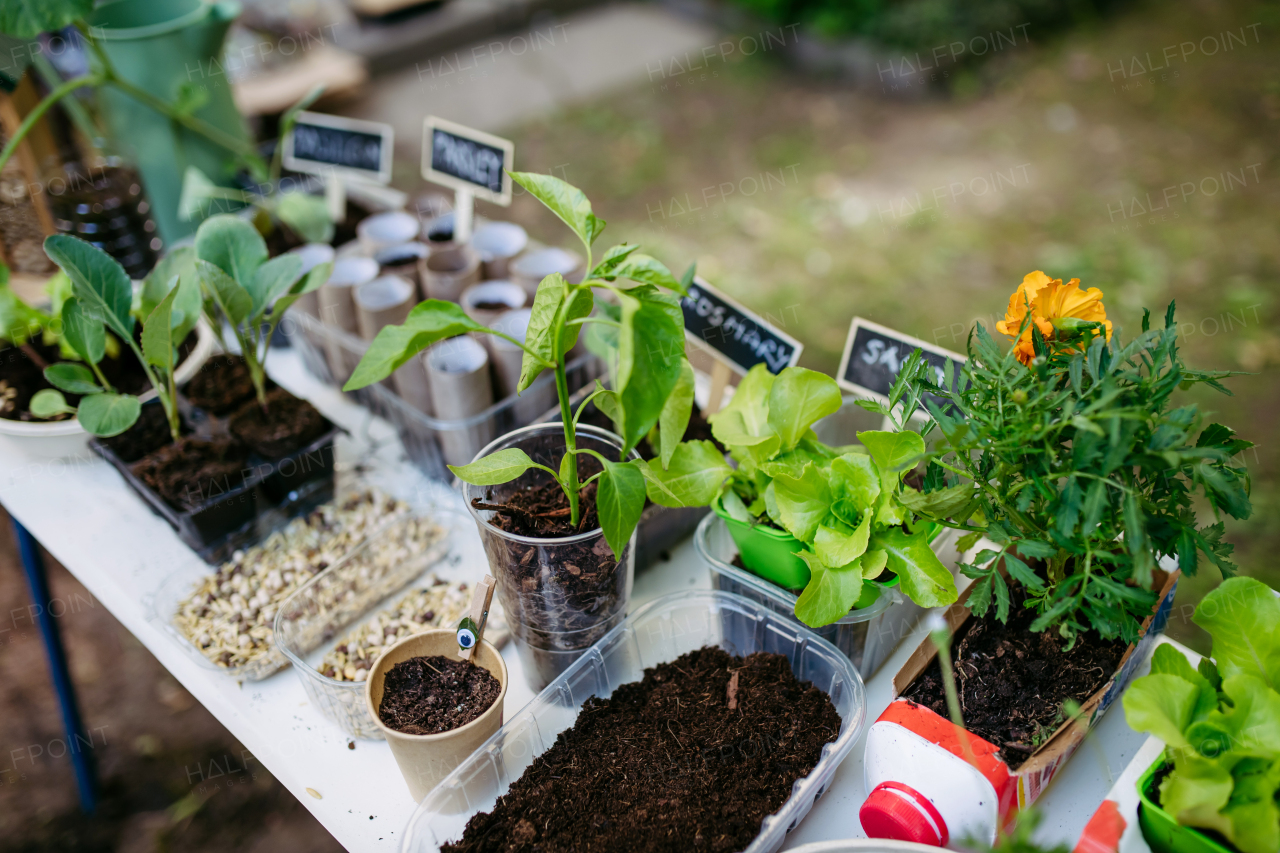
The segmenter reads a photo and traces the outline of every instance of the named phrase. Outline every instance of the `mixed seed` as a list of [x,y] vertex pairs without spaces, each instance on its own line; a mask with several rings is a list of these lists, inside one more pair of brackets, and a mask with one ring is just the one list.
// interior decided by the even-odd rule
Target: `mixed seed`
[[[278,667],[278,654],[273,644],[272,627],[278,606],[289,595],[320,572],[339,561],[371,533],[411,514],[410,505],[372,489],[326,504],[269,536],[262,544],[236,553],[179,605],[173,621],[180,632],[218,666],[233,669],[260,662]],[[432,539],[444,538],[443,530],[430,522],[422,533]]]
[[386,648],[405,638],[435,627],[452,627],[468,612],[470,599],[467,583],[451,583],[433,577],[427,586],[412,590],[364,625],[342,637],[335,648],[326,655],[317,670],[325,676],[339,681],[358,682],[366,680],[373,664]]

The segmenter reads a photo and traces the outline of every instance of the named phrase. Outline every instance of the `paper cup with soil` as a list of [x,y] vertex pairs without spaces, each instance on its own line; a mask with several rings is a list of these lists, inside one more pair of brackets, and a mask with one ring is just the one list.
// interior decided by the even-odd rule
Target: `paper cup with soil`
[[[497,581],[497,592],[531,686],[540,690],[624,618],[631,591],[634,572],[634,535],[630,535],[619,555],[615,555],[600,526],[595,482],[583,489],[581,519],[576,528],[569,523],[569,504],[561,487],[541,469],[532,468],[515,480],[495,486],[462,485],[465,500],[478,526],[491,570]],[[557,469],[564,455],[564,431],[559,423],[526,427],[508,434],[480,452],[478,460],[503,451],[519,450],[537,464]],[[616,459],[621,448],[620,439],[605,430],[580,425],[577,435],[579,448]],[[578,456],[579,482],[587,482],[601,470],[600,461],[585,453]]]
[[460,659],[457,630],[435,629],[408,638],[390,647],[375,663],[368,678],[365,696],[369,712],[386,738],[415,803],[419,801],[501,727],[508,674],[499,651],[485,640],[475,649],[474,662]]
[[524,250],[528,242],[528,236],[524,229],[515,223],[505,222],[488,222],[475,229],[471,239],[472,246],[479,254],[482,265],[482,272],[484,280],[502,280],[507,278],[511,261]]

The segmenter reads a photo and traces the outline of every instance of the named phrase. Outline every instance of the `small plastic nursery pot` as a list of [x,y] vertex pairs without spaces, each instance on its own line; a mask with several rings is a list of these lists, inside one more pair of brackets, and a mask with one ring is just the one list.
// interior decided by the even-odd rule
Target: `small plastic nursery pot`
[[[870,679],[916,623],[922,610],[898,591],[896,576],[890,584],[878,584],[865,592],[857,607],[836,622],[819,628],[808,628],[844,653],[863,676]],[[797,625],[803,625],[795,615],[797,595],[753,573],[731,564],[738,550],[726,520],[710,513],[701,521],[694,535],[695,548],[710,570],[712,588],[742,596],[766,607]]]
[[[600,527],[567,537],[541,539],[507,533],[492,523],[496,512],[472,506],[475,499],[485,504],[501,503],[518,491],[553,483],[549,474],[533,468],[512,482],[494,487],[462,483],[464,499],[477,524],[497,590],[530,685],[539,691],[624,618],[633,583],[635,542],[634,532],[620,559],[616,561]],[[533,461],[557,471],[564,452],[564,429],[559,423],[535,425],[516,430],[491,443],[477,454],[476,459],[510,448],[523,449]],[[616,459],[621,449],[621,439],[606,430],[580,424],[577,431],[578,446]],[[584,454],[580,474],[584,479],[599,470],[599,462]]]
[[1153,853],[1239,853],[1233,846],[1214,839],[1194,827],[1180,825],[1175,818],[1159,805],[1156,775],[1169,763],[1163,755],[1146,770],[1136,783],[1139,800],[1138,818],[1143,837],[1147,842]]
[[500,729],[503,721],[503,705],[508,686],[508,672],[499,651],[485,639],[473,654],[473,663],[489,671],[500,683],[501,689],[495,702],[476,719],[456,729],[433,735],[409,735],[382,724],[378,712],[383,698],[385,675],[395,664],[415,657],[438,655],[457,658],[459,650],[456,631],[452,629],[435,629],[405,639],[388,649],[375,663],[365,684],[365,698],[367,709],[386,739],[415,802],[421,802],[429,792]]
[[583,703],[591,696],[608,697],[621,685],[642,679],[645,670],[706,646],[717,646],[734,655],[768,652],[786,655],[796,676],[826,692],[841,719],[838,738],[824,746],[815,769],[795,783],[787,800],[772,814],[763,819],[759,832],[743,853],[774,853],[811,809],[863,732],[866,710],[865,686],[851,662],[825,640],[785,619],[768,608],[724,592],[701,590],[670,594],[639,608],[552,682],[422,800],[408,826],[400,853],[437,853],[443,844],[459,839],[468,821],[477,813],[489,810],[534,760],[554,744],[559,734],[573,726]]

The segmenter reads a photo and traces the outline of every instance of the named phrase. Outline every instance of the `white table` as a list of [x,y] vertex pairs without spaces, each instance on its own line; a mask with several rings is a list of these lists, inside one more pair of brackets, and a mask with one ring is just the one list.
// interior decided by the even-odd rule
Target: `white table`
[[[193,580],[210,570],[131,490],[107,463],[88,452],[65,460],[42,459],[9,439],[0,444],[0,501],[251,753],[243,765],[251,772],[256,761],[267,769],[350,851],[389,851],[397,849],[414,806],[385,742],[360,740],[351,751],[345,734],[310,705],[296,675],[286,670],[260,682],[239,683],[197,664],[149,615],[150,595],[175,572],[189,573]],[[293,352],[273,351],[270,372],[279,384],[308,399],[352,435],[338,441],[339,466],[360,459],[368,469],[368,478],[401,488],[418,489],[436,501],[462,502],[456,494],[426,481],[403,459],[389,426],[308,375]],[[1113,707],[1039,802],[1045,818],[1038,834],[1041,840],[1073,844],[1088,819],[1145,738],[1127,728],[1120,707]],[[788,839],[787,848],[814,841],[862,836],[856,813],[865,795],[860,742],[841,766],[830,789]],[[709,587],[709,577],[688,541],[673,551],[670,561],[653,566],[636,577],[632,607],[676,591]],[[892,676],[922,637],[918,628],[867,684],[869,725],[889,702]],[[506,705],[508,719],[533,697],[512,644],[502,652],[511,676]],[[477,537],[458,570],[477,580],[487,568]],[[192,781],[194,785],[235,784],[245,770],[224,777]]]

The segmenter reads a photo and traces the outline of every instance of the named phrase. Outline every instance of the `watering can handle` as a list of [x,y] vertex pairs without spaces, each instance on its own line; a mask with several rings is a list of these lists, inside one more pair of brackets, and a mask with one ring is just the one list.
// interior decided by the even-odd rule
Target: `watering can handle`
[[237,0],[222,0],[213,4],[211,10],[211,16],[217,20],[227,22],[232,21],[239,17],[243,9],[242,4]]

